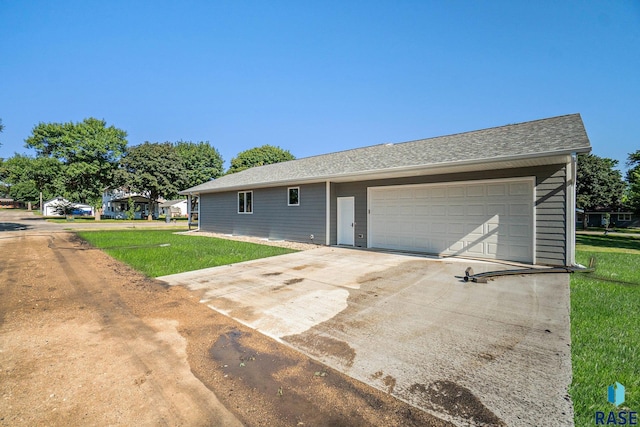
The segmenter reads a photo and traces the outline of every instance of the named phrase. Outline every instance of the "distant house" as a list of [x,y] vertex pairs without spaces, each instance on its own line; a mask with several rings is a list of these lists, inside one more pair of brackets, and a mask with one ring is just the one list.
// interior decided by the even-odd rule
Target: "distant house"
[[591,148],[580,114],[574,114],[528,122],[395,144],[388,143],[251,168],[181,191],[190,198],[198,197],[199,230],[323,244],[422,252],[442,256],[458,256],[515,261],[548,265],[571,265],[575,263],[575,181],[577,153],[589,153]]
[[[109,219],[128,219],[129,203],[130,199],[133,203],[134,219],[146,219],[150,212],[151,200],[148,198],[139,194],[122,189],[109,189],[103,193],[102,202],[102,217]],[[159,215],[159,209],[157,203],[152,214],[156,219]]]
[[640,227],[640,215],[630,211],[595,210],[597,211],[586,211],[581,215],[577,215],[577,222],[576,226],[580,229],[585,227],[583,221],[586,221],[586,227],[604,227],[607,215],[609,216],[609,222],[608,226],[612,228],[616,227],[621,228],[636,227]]
[[[65,216],[56,210],[59,205],[65,203],[63,204],[71,203],[66,199],[61,197],[57,197],[43,203],[43,216],[58,217]],[[72,203],[73,210],[71,214],[78,216],[90,216],[94,214],[94,208],[90,205],[78,203]]]
[[22,208],[26,206],[23,202],[15,201],[14,199],[10,198],[0,198],[0,208]]
[[188,212],[187,209],[187,199],[178,199],[164,202],[159,204],[160,211],[162,215],[170,215],[171,218],[180,217],[186,217]]

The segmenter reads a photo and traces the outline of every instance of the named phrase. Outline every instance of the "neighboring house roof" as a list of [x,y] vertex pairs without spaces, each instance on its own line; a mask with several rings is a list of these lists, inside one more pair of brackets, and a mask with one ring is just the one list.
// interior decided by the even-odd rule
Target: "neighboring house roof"
[[54,198],[44,202],[45,205],[54,202],[69,202],[68,200],[62,197],[58,197]]
[[131,196],[126,196],[118,198],[114,198],[108,201],[115,203],[124,202],[128,202],[130,198],[132,201],[137,202],[149,203],[151,199],[144,196],[138,195],[129,195]]
[[159,204],[160,209],[161,208],[164,208],[173,206],[182,202],[185,202],[186,204],[186,199],[179,199],[175,200],[167,201],[166,202]]
[[[393,144],[383,144],[300,159],[252,168],[234,174],[230,174],[183,191],[180,194],[215,192],[269,185],[285,185],[289,183],[314,182],[337,179],[346,180],[357,178],[372,179],[377,175],[433,169],[438,171],[444,167],[486,164],[490,162],[504,162],[564,155],[580,152],[589,152],[591,148],[580,114],[573,114],[452,135]],[[524,164],[512,163],[502,167],[520,167]]]

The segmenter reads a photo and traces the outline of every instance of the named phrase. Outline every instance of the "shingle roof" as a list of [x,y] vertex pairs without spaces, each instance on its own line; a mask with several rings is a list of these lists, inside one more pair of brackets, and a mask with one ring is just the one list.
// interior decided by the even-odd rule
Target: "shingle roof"
[[354,175],[418,167],[432,167],[448,165],[481,163],[505,159],[520,159],[590,151],[590,144],[580,114],[568,115],[445,136],[393,144],[382,144],[251,168],[235,174],[230,174],[183,191],[180,193],[219,191],[227,189],[274,183],[280,184],[298,181],[326,180],[332,177]]

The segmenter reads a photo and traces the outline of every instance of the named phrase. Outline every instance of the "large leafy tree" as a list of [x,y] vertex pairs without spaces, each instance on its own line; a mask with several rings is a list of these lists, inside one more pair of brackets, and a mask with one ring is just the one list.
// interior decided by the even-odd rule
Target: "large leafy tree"
[[629,154],[627,164],[629,168],[626,175],[628,186],[627,199],[627,203],[631,209],[632,209],[636,212],[640,213],[640,150],[636,150],[635,152]]
[[146,142],[138,146],[130,147],[121,159],[116,182],[120,185],[128,188],[132,191],[139,193],[151,200],[151,212],[155,212],[155,207],[160,197],[168,199],[175,198],[180,190],[185,187],[185,177],[186,173],[181,160],[171,142],[159,143]]
[[236,157],[231,160],[231,165],[227,173],[235,173],[252,167],[265,165],[287,161],[296,159],[290,152],[279,147],[268,145],[264,145],[262,146],[253,148],[239,153]]
[[26,139],[26,147],[35,149],[38,157],[58,159],[64,166],[63,177],[66,196],[76,201],[99,206],[104,189],[111,185],[118,161],[124,152],[127,144],[126,132],[113,126],[107,127],[106,121],[93,118],[87,118],[81,122],[75,123],[40,123],[34,128],[30,137]]
[[174,144],[175,151],[182,162],[185,170],[184,185],[188,188],[198,185],[220,176],[223,171],[223,160],[219,152],[207,142],[201,142],[195,143],[188,141],[179,141]]
[[42,157],[36,158],[17,154],[3,162],[3,179],[9,190],[9,195],[17,200],[24,201],[38,201],[40,192],[42,192],[45,199],[52,198],[62,194],[66,196],[65,192],[63,178],[63,164],[55,158]]
[[591,154],[581,154],[578,156],[577,179],[577,183],[576,187],[577,195],[577,207],[587,210],[591,210],[599,208],[612,209],[616,209],[621,207],[625,186],[621,173],[615,168],[619,161],[608,158],[604,158]]

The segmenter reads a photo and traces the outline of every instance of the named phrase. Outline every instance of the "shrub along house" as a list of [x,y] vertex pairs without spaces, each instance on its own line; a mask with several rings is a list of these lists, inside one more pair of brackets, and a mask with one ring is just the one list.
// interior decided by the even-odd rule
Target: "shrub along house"
[[580,114],[574,114],[458,134],[395,144],[383,144],[263,166],[228,175],[180,192],[186,196],[199,196],[199,230],[323,244],[411,251],[447,256],[451,255],[516,261],[534,264],[569,265],[574,263],[575,238],[575,188],[576,154],[591,151],[590,144]]

